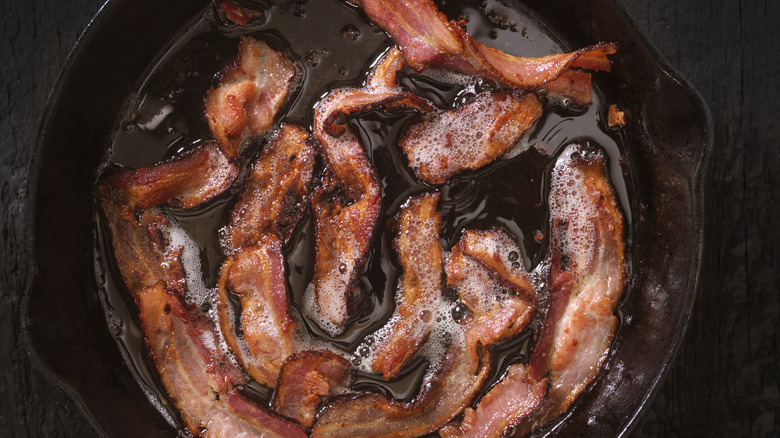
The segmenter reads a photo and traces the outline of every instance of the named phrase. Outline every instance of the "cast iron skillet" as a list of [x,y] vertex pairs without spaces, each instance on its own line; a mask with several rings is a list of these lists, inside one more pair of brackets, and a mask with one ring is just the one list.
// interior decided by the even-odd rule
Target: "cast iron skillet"
[[[22,320],[22,336],[35,366],[74,399],[94,427],[105,436],[173,436],[177,433],[151,404],[131,375],[109,333],[97,290],[93,252],[94,234],[92,188],[116,119],[127,95],[162,47],[209,3],[205,0],[109,0],[95,17],[70,56],[55,88],[39,136],[31,178],[28,217],[34,228],[30,238],[34,251],[35,280],[26,294]],[[605,372],[568,417],[550,433],[555,436],[621,436],[628,432],[679,348],[689,319],[696,290],[702,250],[702,210],[704,165],[711,146],[711,120],[705,104],[693,88],[672,71],[635,27],[621,5],[611,0],[565,1],[529,0],[524,3],[574,48],[598,41],[617,41],[620,45],[620,58],[611,74],[616,79],[601,85],[606,98],[628,109],[629,122],[623,130],[634,190],[633,266],[628,292],[621,310],[625,318]]]

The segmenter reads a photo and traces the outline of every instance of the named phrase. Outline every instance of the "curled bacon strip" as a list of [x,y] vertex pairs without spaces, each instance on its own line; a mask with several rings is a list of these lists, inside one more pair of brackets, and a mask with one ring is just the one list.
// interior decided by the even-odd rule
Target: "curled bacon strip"
[[315,160],[315,152],[307,131],[299,126],[284,124],[253,164],[251,173],[244,185],[243,191],[231,214],[231,220],[228,230],[227,246],[233,250],[256,243],[263,235],[270,233],[278,234],[284,243],[288,240],[306,208]]
[[400,143],[408,158],[410,166],[421,180],[433,184],[442,184],[453,175],[468,170],[475,170],[488,164],[511,149],[542,115],[542,105],[534,94],[519,95],[512,93],[491,91],[480,94],[474,101],[456,110],[439,113],[433,119],[420,122],[407,129]]
[[550,267],[551,285],[551,302],[541,333],[530,362],[529,372],[536,379],[549,375],[552,385],[549,396],[539,411],[523,424],[524,432],[549,422],[565,412],[595,378],[605,364],[617,324],[614,312],[623,290],[626,279],[622,216],[607,176],[604,151],[586,142],[567,146],[554,167],[550,197],[551,257]]
[[[462,299],[473,312],[477,320],[469,331],[469,342],[490,344],[512,338],[524,330],[535,312],[538,301],[538,296],[526,273],[517,261],[520,249],[517,243],[505,230],[493,229],[485,231],[466,230],[453,251],[447,266],[448,283],[457,286]],[[445,426],[439,433],[444,437],[501,437],[513,426],[519,423],[538,408],[546,395],[549,382],[545,379],[534,379],[529,376],[524,365],[517,364],[510,367],[506,376],[483,397],[476,410],[466,408],[462,422]],[[508,288],[514,293],[509,297],[503,297],[496,294],[486,295],[480,287],[491,282]]]
[[163,281],[170,288],[183,292],[185,287],[185,272],[178,262],[179,252],[171,247],[167,232],[170,223],[168,218],[164,215],[152,212],[143,212],[138,219],[132,209],[117,200],[117,189],[105,182],[98,187],[100,202],[110,233],[116,262],[127,290],[133,293],[141,289],[155,285],[159,281]]
[[354,284],[359,276],[366,258],[380,212],[381,188],[373,168],[356,136],[345,125],[344,114],[372,107],[401,105],[418,107],[424,103],[421,99],[393,89],[397,71],[403,66],[400,52],[392,49],[374,70],[369,79],[365,88],[356,90],[352,89],[336,91],[325,97],[315,110],[314,127],[314,137],[318,140],[330,174],[315,192],[312,201],[315,216],[316,236],[316,253],[313,283],[319,317],[326,323],[332,324],[337,331],[341,329],[347,317],[355,312],[355,299]]
[[241,6],[234,2],[229,0],[223,0],[219,5],[218,9],[225,17],[227,19],[240,26],[245,26],[254,19],[263,18],[266,14],[262,11],[252,10]]
[[[520,249],[517,243],[505,230],[496,228],[486,231],[466,230],[453,250],[446,267],[447,283],[458,290],[462,301],[474,314],[475,321],[468,331],[469,342],[487,345],[508,340],[521,333],[530,322],[536,310],[538,303],[537,293],[521,266],[515,267],[509,259],[511,253],[519,254]],[[506,286],[512,293],[508,296],[500,292]]]
[[325,398],[345,389],[349,380],[350,363],[343,358],[329,351],[305,351],[291,356],[285,363],[281,371],[278,384],[274,393],[272,404],[274,411],[298,421],[306,427],[311,427],[318,408]]
[[376,352],[372,364],[372,370],[383,374],[385,380],[390,380],[396,377],[402,368],[412,357],[428,337],[433,328],[435,305],[441,293],[442,277],[442,252],[439,240],[441,216],[437,208],[441,193],[434,193],[412,198],[401,210],[396,219],[398,229],[394,244],[403,273],[400,279],[395,312],[388,324],[390,328],[389,334],[375,347]]
[[207,92],[205,104],[205,114],[212,132],[229,156],[234,157],[238,156],[243,142],[247,137],[262,134],[270,128],[276,115],[294,86],[298,72],[296,67],[284,54],[269,47],[266,42],[242,36],[237,57],[221,74],[221,79],[218,87]]
[[440,368],[433,377],[425,383],[419,395],[411,403],[404,403],[371,393],[337,397],[327,404],[320,413],[312,431],[311,437],[349,437],[360,436],[383,437],[410,437],[421,436],[436,430],[457,415],[471,400],[488,377],[491,359],[490,351],[480,345],[466,345],[462,331],[458,333],[444,357]]
[[102,181],[98,187],[98,197],[110,231],[116,261],[127,289],[132,292],[154,285],[158,281],[165,281],[168,287],[184,291],[184,272],[178,264],[173,262],[179,255],[177,251],[171,248],[167,232],[170,220],[162,214],[144,210],[165,205],[188,209],[199,207],[228,189],[239,172],[236,161],[227,158],[217,144],[212,142],[195,149],[178,158],[134,170],[123,169]]
[[[218,312],[220,316],[220,323],[226,342],[250,375],[261,384],[271,387],[275,385],[281,368],[284,362],[293,352],[294,333],[297,323],[289,312],[290,302],[286,285],[284,259],[279,238],[273,234],[269,234],[255,245],[244,248],[235,255],[228,258],[223,265],[218,287]],[[240,325],[246,347],[242,345],[236,337],[234,311],[228,297],[229,293],[234,294],[240,302]]]
[[506,435],[509,429],[531,415],[542,403],[547,393],[549,384],[548,380],[536,381],[530,377],[524,365],[516,364],[509,367],[506,376],[487,393],[480,401],[476,409],[465,408],[463,420],[456,424],[450,424],[441,429],[439,433],[442,438],[468,437],[479,438],[500,438]]
[[[420,69],[430,66],[437,66],[469,74],[474,74],[499,81],[511,86],[527,89],[547,88],[572,98],[580,104],[590,103],[590,76],[585,73],[568,77],[563,82],[552,85],[560,76],[574,67],[608,71],[612,66],[606,55],[614,53],[618,47],[614,44],[603,43],[573,52],[537,58],[516,57],[474,41],[457,23],[451,22],[439,11],[432,0],[357,0],[360,6],[372,21],[384,29],[401,49],[410,66]],[[568,92],[567,85],[573,87],[572,92]]]
[[140,316],[148,347],[170,399],[179,410],[187,428],[194,436],[250,436],[305,437],[305,431],[301,427],[274,415],[251,402],[235,390],[235,386],[245,383],[240,371],[231,364],[226,352],[220,349],[214,329],[208,321],[196,312],[185,307],[178,297],[166,291],[161,282],[154,286],[138,291],[137,298]]
[[117,194],[128,208],[143,210],[164,205],[169,205],[176,208],[189,209],[199,207],[225,191],[232,183],[238,174],[238,165],[236,161],[228,158],[216,143],[210,142],[173,159],[134,170],[124,169],[108,178],[108,183],[117,189]]

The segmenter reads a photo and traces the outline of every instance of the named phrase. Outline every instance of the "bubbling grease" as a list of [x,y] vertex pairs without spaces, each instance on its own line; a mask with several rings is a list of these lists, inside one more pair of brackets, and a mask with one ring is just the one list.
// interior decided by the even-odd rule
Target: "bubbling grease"
[[[582,154],[583,146],[576,144],[571,144],[563,151],[554,168],[551,181],[551,192],[556,196],[551,196],[549,201],[550,217],[577,218],[571,221],[570,226],[577,227],[567,234],[568,239],[562,243],[562,254],[591,254],[596,244],[596,230],[595,225],[599,212],[596,206],[587,194],[587,188],[584,184],[584,171],[578,167],[571,165],[575,154]],[[592,158],[603,157],[601,150],[590,150],[590,146],[585,146],[587,153],[593,153]]]
[[[475,99],[457,111],[436,112],[428,117],[427,123],[413,126],[406,134],[404,141],[404,148],[407,152],[410,166],[418,172],[431,163],[444,168],[470,168],[474,158],[483,155],[483,150],[488,143],[488,136],[498,115],[514,111],[515,97],[509,96],[496,97],[491,93],[479,93]],[[516,155],[527,149],[527,142],[521,142],[525,146],[512,153]],[[435,169],[429,168],[428,172],[435,173]]]

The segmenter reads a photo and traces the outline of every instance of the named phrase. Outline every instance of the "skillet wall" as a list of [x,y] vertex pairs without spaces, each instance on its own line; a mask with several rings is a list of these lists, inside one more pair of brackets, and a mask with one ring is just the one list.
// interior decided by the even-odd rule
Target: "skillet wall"
[[624,319],[606,370],[589,393],[578,401],[576,410],[554,430],[552,436],[591,436],[609,436],[625,433],[664,375],[682,340],[689,320],[697,285],[701,261],[703,222],[702,212],[704,163],[712,144],[712,127],[708,109],[697,92],[660,59],[659,55],[635,29],[622,6],[606,0],[558,2],[531,0],[522,3],[535,12],[572,47],[580,47],[596,41],[617,41],[620,47],[612,73],[596,79],[608,102],[627,109],[627,124],[622,130],[627,148],[626,157],[631,167],[629,178],[635,190],[632,208],[634,214],[631,276],[627,293],[619,310]]
[[[39,367],[47,368],[73,389],[68,391],[79,399],[97,427],[110,436],[169,436],[176,434],[148,402],[126,368],[108,331],[93,277],[92,183],[113,128],[114,115],[105,108],[121,108],[124,98],[157,54],[162,42],[169,40],[192,17],[207,5],[207,1],[133,2],[109,2],[91,27],[68,65],[75,67],[60,79],[40,142],[37,191],[35,198],[35,250],[38,274],[30,293],[26,326],[28,343],[38,355]],[[597,436],[615,435],[628,424],[678,344],[689,312],[698,265],[700,235],[698,185],[694,176],[707,142],[707,124],[700,101],[662,70],[620,10],[607,1],[557,3],[534,1],[525,3],[574,47],[600,40],[617,40],[621,45],[621,56],[612,75],[619,81],[600,81],[608,100],[630,109],[626,131],[629,159],[635,165],[630,176],[636,188],[635,223],[632,290],[622,311],[628,318],[617,339],[621,345],[596,389],[581,402],[582,406],[554,432],[561,435],[580,434],[587,426]],[[589,421],[598,411],[597,421]]]
[[128,94],[158,53],[162,43],[169,40],[185,26],[188,20],[208,5],[208,1],[179,0],[162,2],[146,0],[109,1],[96,17],[72,54],[54,92],[46,123],[39,139],[38,170],[33,217],[37,274],[29,295],[26,318],[26,334],[30,347],[37,355],[37,368],[44,367],[67,385],[64,389],[79,403],[95,426],[109,436],[171,436],[177,434],[149,402],[132,377],[107,329],[105,315],[96,290],[93,253],[93,186],[97,168],[104,158],[105,147],[115,128],[113,124]]

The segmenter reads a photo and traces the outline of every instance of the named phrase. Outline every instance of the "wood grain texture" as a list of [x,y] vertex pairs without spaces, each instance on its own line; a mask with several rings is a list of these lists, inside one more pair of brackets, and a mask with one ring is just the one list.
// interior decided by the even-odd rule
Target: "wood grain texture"
[[26,196],[28,170],[40,123],[49,95],[73,45],[101,4],[100,0],[78,0],[63,2],[37,0],[30,2],[0,1],[0,132],[3,136],[0,152],[0,245],[2,252],[0,259],[0,362],[3,371],[0,377],[0,435],[14,437],[47,437],[96,436],[96,432],[84,419],[74,402],[30,366],[19,342],[19,313],[23,290],[30,280],[28,268],[24,261],[28,259],[28,249],[25,244],[26,225],[22,213],[27,202]]
[[[669,374],[633,432],[636,437],[675,436],[780,436],[780,323],[780,232],[776,229],[780,222],[780,106],[780,72],[780,3],[772,0],[679,1],[671,0],[623,0],[638,25],[671,64],[697,87],[713,111],[715,141],[707,180],[705,252],[700,288],[688,335]],[[75,403],[31,367],[19,344],[19,308],[23,289],[30,282],[25,241],[26,225],[21,214],[26,204],[27,176],[39,124],[56,77],[75,41],[100,6],[101,0],[34,0],[30,2],[0,1],[0,130],[3,144],[0,148],[0,295],[0,415],[0,435],[16,437],[86,437],[98,435],[81,415]]]
[[780,209],[780,131],[777,125],[778,115],[780,48],[780,2],[768,0],[763,1],[685,2],[628,0],[627,4],[640,28],[676,68],[696,86],[710,106],[714,120],[714,143],[707,180],[705,250],[700,286],[688,334],[675,364],[655,399],[636,428],[634,436],[780,436],[780,326],[777,319],[780,309],[780,233],[777,229]]

